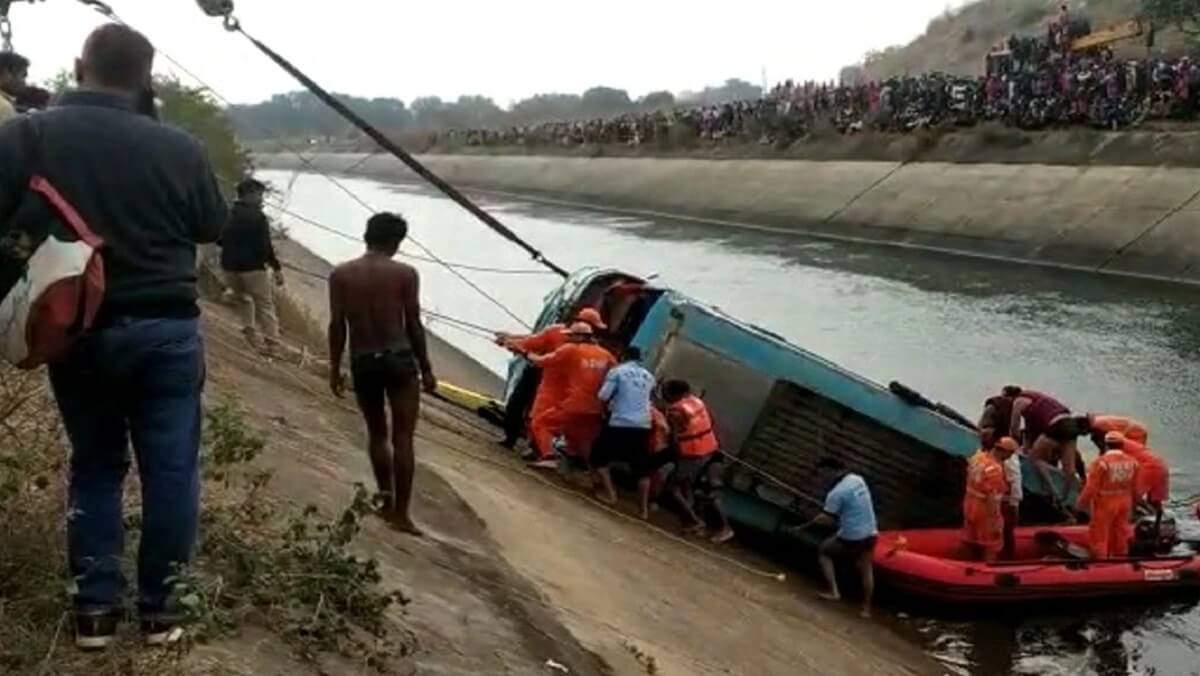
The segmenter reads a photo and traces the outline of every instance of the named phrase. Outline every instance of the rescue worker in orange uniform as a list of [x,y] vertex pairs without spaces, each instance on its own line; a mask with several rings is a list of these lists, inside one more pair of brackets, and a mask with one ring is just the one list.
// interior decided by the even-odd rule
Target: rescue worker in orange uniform
[[[555,410],[566,395],[567,385],[552,378],[548,381],[539,369],[536,374],[526,373],[512,396],[506,409],[505,439],[500,444],[511,449],[526,427],[526,415],[528,406],[530,439],[533,450],[525,456],[525,460],[534,461],[553,456],[553,448],[541,448],[533,429],[557,428],[561,426],[561,417]],[[497,334],[496,343],[518,355],[527,357],[547,355],[566,345],[569,339],[569,328],[563,324],[553,324],[540,332],[526,336],[514,336],[507,334]],[[603,331],[607,328],[599,312],[593,308],[585,308],[578,313],[575,321],[588,323],[595,331]],[[532,396],[533,404],[529,406],[530,388],[537,393]]]
[[[705,403],[692,393],[690,385],[686,381],[672,380],[663,384],[663,398],[667,405],[666,415],[671,429],[677,460],[671,483],[671,493],[692,523],[685,528],[688,533],[703,534],[708,525],[695,510],[695,494],[697,486],[704,480],[714,481],[713,475],[719,468],[720,448],[710,413]],[[720,529],[711,539],[718,544],[732,540],[735,532],[715,495],[712,502],[720,523]]]
[[1138,421],[1129,417],[1088,413],[1087,421],[1093,443],[1101,450],[1104,446],[1104,436],[1109,432],[1120,432],[1128,440],[1144,445],[1148,444],[1148,428]]
[[1004,546],[1004,527],[1005,523],[1002,506],[1010,490],[1004,464],[1018,449],[1017,442],[1005,436],[989,448],[980,449],[968,462],[966,489],[963,503],[964,525],[963,539],[976,559],[990,562],[996,560]]
[[617,362],[611,353],[596,343],[591,325],[581,321],[572,325],[569,330],[569,342],[548,355],[530,357],[532,363],[543,369],[543,388],[548,381],[561,389],[556,391],[558,398],[549,415],[534,420],[531,430],[541,456],[532,466],[541,468],[557,467],[554,452],[553,439],[560,434],[565,437],[567,454],[586,461],[592,444],[603,425],[604,404],[597,395],[607,373]]
[[1104,446],[1099,457],[1090,464],[1084,488],[1078,500],[1077,509],[1090,512],[1089,543],[1093,557],[1099,559],[1127,557],[1133,532],[1131,518],[1140,480],[1138,461],[1124,452],[1125,438],[1120,432],[1110,432],[1105,435]]
[[[1161,525],[1164,505],[1169,498],[1169,468],[1165,461],[1157,454],[1145,446],[1146,435],[1138,434],[1142,440],[1138,442],[1126,435],[1122,450],[1138,463],[1140,480],[1137,490],[1136,504],[1142,504],[1155,514],[1155,532]],[[1134,434],[1139,433],[1135,429]]]

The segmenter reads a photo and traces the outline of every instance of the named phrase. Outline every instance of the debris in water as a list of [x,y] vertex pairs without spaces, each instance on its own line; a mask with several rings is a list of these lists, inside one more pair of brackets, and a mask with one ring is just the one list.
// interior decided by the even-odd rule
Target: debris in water
[[562,673],[569,674],[570,672],[569,668],[562,664],[552,659],[546,659],[545,666],[550,669],[558,671]]

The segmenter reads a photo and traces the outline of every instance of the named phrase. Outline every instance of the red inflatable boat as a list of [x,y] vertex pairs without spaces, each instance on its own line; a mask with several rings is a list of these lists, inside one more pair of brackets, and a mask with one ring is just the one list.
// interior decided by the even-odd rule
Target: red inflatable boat
[[1149,595],[1167,591],[1200,590],[1200,557],[1194,554],[1175,555],[1136,559],[1090,560],[1074,558],[1086,553],[1086,527],[1034,527],[1017,529],[1017,555],[1013,561],[1002,561],[990,564],[967,560],[959,529],[895,531],[881,533],[874,555],[876,570],[881,583],[911,595],[945,603],[1015,603],[1061,599],[1098,599],[1108,597]]

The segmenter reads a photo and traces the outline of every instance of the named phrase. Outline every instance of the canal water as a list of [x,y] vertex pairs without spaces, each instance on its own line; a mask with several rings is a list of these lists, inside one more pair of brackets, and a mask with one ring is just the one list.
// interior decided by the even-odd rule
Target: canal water
[[[1076,410],[1129,414],[1150,425],[1153,446],[1171,462],[1172,490],[1183,528],[1200,529],[1184,512],[1188,497],[1200,492],[1200,461],[1192,444],[1200,435],[1200,294],[1197,289],[859,245],[737,231],[682,222],[643,219],[508,200],[480,198],[486,209],[564,268],[610,266],[655,279],[780,334],[795,343],[883,384],[896,379],[975,418],[983,399],[1010,382],[1053,393]],[[1055,608],[1023,617],[962,620],[900,613],[899,629],[919,641],[952,672],[978,674],[1200,674],[1200,612],[1193,603],[1167,601],[1147,605],[1102,609]],[[540,273],[524,252],[484,227],[456,205],[420,186],[341,178],[342,185],[375,208],[400,211],[409,220],[412,237],[445,261],[507,272],[467,271],[463,273],[526,323],[537,317],[544,296],[555,288],[558,277]],[[287,209],[339,232],[333,233],[286,214],[279,214],[295,239],[335,263],[358,255],[367,211],[341,189],[319,175],[262,172],[278,188],[290,187],[283,199]],[[436,263],[409,258],[422,274],[422,301],[428,309],[498,330],[521,331],[520,323]],[[499,373],[504,370],[506,355],[477,333],[434,320],[429,327]],[[402,251],[426,256],[410,242]]]

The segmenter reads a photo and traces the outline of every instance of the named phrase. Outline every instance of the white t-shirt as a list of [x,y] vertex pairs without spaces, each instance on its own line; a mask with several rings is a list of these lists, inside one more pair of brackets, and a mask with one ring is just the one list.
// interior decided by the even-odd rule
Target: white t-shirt
[[1021,453],[1013,453],[1004,463],[1004,470],[1006,478],[1009,484],[1009,492],[1005,499],[1010,505],[1019,505],[1023,497],[1021,458]]

